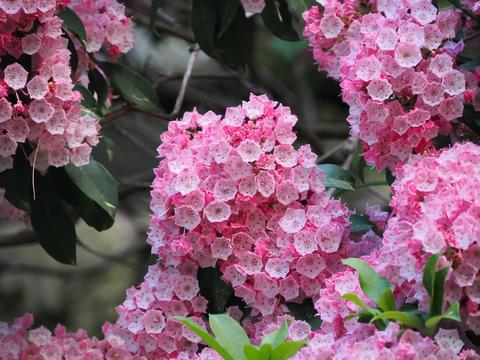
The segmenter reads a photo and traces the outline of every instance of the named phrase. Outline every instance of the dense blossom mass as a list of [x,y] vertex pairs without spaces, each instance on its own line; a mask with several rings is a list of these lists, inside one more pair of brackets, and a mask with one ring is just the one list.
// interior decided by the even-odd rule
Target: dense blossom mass
[[[160,161],[151,190],[151,219],[147,242],[160,260],[149,268],[141,285],[127,289],[125,301],[117,307],[118,321],[103,325],[104,340],[89,337],[81,330],[70,335],[59,325],[53,333],[43,327],[31,330],[32,316],[26,314],[11,325],[0,323],[0,360],[158,359],[221,360],[213,350],[205,347],[200,338],[173,317],[185,316],[207,329],[207,314],[211,307],[199,273],[218,274],[233,291],[224,310],[240,322],[257,345],[262,337],[288,320],[288,340],[309,340],[294,360],[321,359],[399,359],[480,359],[464,342],[468,332],[480,335],[480,145],[456,140],[466,131],[455,122],[462,116],[465,102],[480,110],[480,96],[477,74],[457,67],[457,55],[463,50],[463,43],[454,39],[459,29],[472,30],[475,26],[456,9],[438,10],[430,1],[377,0],[366,4],[356,0],[324,0],[305,13],[305,32],[320,68],[340,81],[344,101],[349,104],[352,135],[363,140],[366,160],[380,169],[390,167],[396,177],[392,187],[391,214],[376,206],[367,206],[364,212],[373,229],[351,234],[350,211],[324,187],[324,176],[309,145],[293,146],[297,139],[293,128],[297,121],[290,109],[264,96],[253,95],[239,106],[228,108],[223,116],[210,111],[201,115],[196,109],[169,123],[158,150]],[[69,64],[70,55],[57,12],[65,3],[52,1],[0,1],[0,28],[6,34],[0,43],[3,62],[0,89],[0,172],[12,166],[12,156],[22,145],[37,168],[87,163],[98,136],[98,121],[80,112],[80,94],[72,89],[74,80],[86,81],[84,62],[73,76]],[[340,261],[348,257],[360,257],[392,284],[396,304],[411,305],[427,313],[430,299],[424,288],[422,276],[428,257],[441,252],[439,267],[450,266],[445,287],[445,306],[459,301],[463,323],[456,328],[439,328],[429,336],[391,321],[383,328],[349,317],[362,308],[355,303],[341,297],[352,292],[367,306],[377,306],[363,292],[357,273]],[[88,54],[106,46],[112,58],[132,47],[132,26],[123,6],[113,1],[73,1],[69,3],[85,24],[87,36],[86,50],[77,49],[88,62]],[[312,329],[309,323],[292,318],[288,305],[312,302],[322,323],[321,329]],[[0,217],[19,218],[23,214],[8,203],[0,189]],[[241,0],[247,16],[261,12],[266,4],[263,0]],[[438,135],[451,135],[452,147],[436,150],[433,141]],[[474,15],[480,13],[478,1],[461,1]]]
[[[84,78],[88,67],[88,56],[75,39],[63,26],[63,22],[58,15],[67,2],[51,0],[52,1],[0,1],[2,16],[0,20],[0,31],[1,35],[0,52],[2,58],[0,88],[0,172],[13,167],[13,155],[18,151],[29,157],[30,163],[40,170],[45,170],[50,166],[60,167],[70,163],[80,167],[88,163],[92,149],[98,142],[99,123],[97,119],[82,112],[81,105],[82,95],[73,88],[77,79]],[[131,48],[133,33],[129,19],[124,16],[124,7],[115,1],[95,1],[75,1],[71,4],[84,22],[88,38],[87,52],[98,51],[103,44],[110,46],[109,52],[116,56],[120,51],[124,52]],[[3,198],[0,204],[0,217],[17,217],[22,213],[14,210]],[[74,42],[80,59],[78,68],[75,72],[71,66],[72,55],[68,43],[70,38]]]
[[477,76],[473,73],[458,69],[456,65],[456,57],[463,49],[463,41],[455,42],[454,38],[461,22],[459,12],[452,9],[438,11],[430,1],[379,1],[372,5],[370,11],[363,15],[360,11],[361,4],[356,1],[327,0],[322,2],[323,10],[315,6],[303,14],[306,21],[304,33],[313,49],[313,54],[321,69],[340,81],[343,99],[350,107],[349,121],[352,136],[360,138],[363,142],[365,159],[379,169],[389,167],[393,169],[396,163],[406,161],[411,153],[420,153],[433,147],[432,140],[439,135],[447,135],[455,121],[462,116],[465,102],[474,102],[479,93]]

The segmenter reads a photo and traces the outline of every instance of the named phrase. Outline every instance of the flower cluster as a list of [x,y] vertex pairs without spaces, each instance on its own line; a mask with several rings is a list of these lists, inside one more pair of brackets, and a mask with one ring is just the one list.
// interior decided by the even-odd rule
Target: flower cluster
[[478,92],[478,80],[474,74],[456,69],[455,57],[463,48],[463,42],[453,42],[459,22],[459,14],[451,9],[438,12],[434,5],[428,0],[411,2],[405,1],[377,1],[372,11],[364,15],[359,10],[362,5],[357,1],[345,1],[329,0],[324,2],[323,12],[315,6],[304,14],[306,25],[304,33],[313,48],[313,53],[321,69],[325,70],[332,76],[339,79],[344,100],[350,107],[349,121],[352,136],[360,138],[363,142],[365,159],[379,169],[389,167],[393,169],[396,163],[405,161],[413,153],[419,153],[433,147],[432,140],[438,135],[448,134],[452,122],[462,116],[465,100],[472,102]]
[[109,55],[114,58],[121,53],[126,53],[133,47],[134,37],[132,22],[125,14],[125,6],[117,1],[107,0],[72,0],[69,5],[81,19],[85,27],[87,36],[86,51],[92,53],[100,51],[103,46],[107,46]]
[[349,225],[347,208],[337,200],[332,199],[324,189],[322,172],[315,166],[316,158],[307,144],[296,150],[292,145],[296,138],[292,129],[297,119],[287,108],[262,96],[252,96],[240,106],[228,108],[223,118],[211,112],[202,115],[196,112],[186,113],[181,121],[170,122],[168,131],[163,134],[159,154],[163,159],[157,169],[152,194],[152,209],[154,213],[148,240],[153,250],[165,264],[174,266],[189,260],[202,267],[219,267],[225,279],[234,287],[236,295],[265,316],[274,313],[279,298],[288,301],[304,296],[312,297],[317,294],[324,279],[330,275],[341,257],[345,257]]
[[[40,170],[45,170],[50,166],[60,167],[70,163],[80,167],[88,163],[92,149],[98,142],[99,123],[97,119],[81,111],[81,94],[74,89],[74,79],[85,78],[88,65],[88,56],[83,51],[73,36],[69,35],[78,48],[78,55],[84,55],[84,63],[80,62],[76,74],[72,74],[71,61],[71,51],[68,44],[69,40],[64,35],[63,23],[58,14],[68,2],[51,0],[47,1],[1,1],[0,6],[3,16],[0,24],[2,64],[0,70],[0,172],[13,167],[13,155],[21,148],[23,154],[29,156],[30,163]],[[89,39],[87,51],[98,51],[102,44],[110,45],[110,54],[117,54],[121,51],[126,51],[131,47],[133,35],[130,20],[124,16],[124,6],[114,1],[103,1],[75,1],[71,4],[85,23]],[[0,206],[0,216],[19,218],[23,212],[15,211],[5,199]],[[102,38],[97,48],[91,44],[99,42],[96,29],[101,26]]]
[[26,314],[19,318],[10,326],[5,323],[0,323],[0,359],[5,360],[32,359],[52,360],[63,359],[74,360],[78,359],[105,360],[103,359],[112,360],[116,359],[129,360],[141,360],[141,357],[133,357],[126,349],[123,342],[119,337],[106,334],[105,340],[99,340],[95,338],[89,338],[84,330],[80,330],[74,333],[67,333],[63,326],[58,325],[53,334],[43,326],[29,331],[34,319],[31,314]]
[[306,346],[292,359],[297,360],[324,359],[389,359],[393,360],[416,359],[450,359],[454,360],[467,359],[479,359],[478,355],[472,350],[462,350],[463,342],[456,330],[440,329],[433,339],[428,337],[422,337],[419,333],[408,330],[403,333],[399,332],[398,324],[390,323],[388,327],[382,331],[375,330],[373,326],[365,324],[359,326],[356,332],[336,338],[332,333],[322,330],[314,334]]

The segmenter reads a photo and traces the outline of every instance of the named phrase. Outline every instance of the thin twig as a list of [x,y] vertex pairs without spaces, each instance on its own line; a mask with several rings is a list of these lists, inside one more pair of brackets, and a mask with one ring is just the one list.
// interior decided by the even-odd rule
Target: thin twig
[[180,89],[172,112],[169,117],[173,117],[177,115],[180,111],[182,106],[185,95],[186,89],[192,73],[193,67],[194,66],[197,54],[200,48],[199,48],[198,44],[194,44],[191,49],[191,52],[182,81]]
[[345,149],[346,145],[348,144],[349,140],[345,140],[335,146],[334,147],[323,154],[317,159],[317,163],[320,163],[327,159],[334,154],[339,151]]
[[457,0],[447,0],[451,3],[465,14],[473,19],[478,23],[480,23],[480,17],[467,7],[462,4]]
[[37,239],[35,235],[32,231],[28,231],[26,230],[18,233],[16,233],[12,235],[6,235],[2,236],[2,240],[0,242],[0,248],[7,247],[13,247],[18,246],[29,245],[37,243]]

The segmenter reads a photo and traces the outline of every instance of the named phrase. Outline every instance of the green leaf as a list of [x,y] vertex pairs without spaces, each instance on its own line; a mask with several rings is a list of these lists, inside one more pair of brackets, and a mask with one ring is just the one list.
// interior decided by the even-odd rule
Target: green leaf
[[359,279],[360,285],[367,297],[374,301],[378,304],[381,297],[387,289],[391,289],[392,285],[385,278],[381,276],[372,269],[369,264],[362,260],[355,258],[348,258],[350,259],[341,260],[343,264],[351,267],[357,271],[359,275]]
[[216,0],[192,0],[191,23],[192,30],[196,41],[204,52],[211,57],[216,57],[216,47],[215,43],[216,37],[216,29],[218,21],[216,7]]
[[201,338],[205,343],[213,349],[226,360],[237,360],[233,356],[228,353],[226,349],[219,344],[217,340],[204,329],[194,322],[187,318],[182,316],[177,316],[173,318],[182,323]]
[[307,298],[300,304],[291,302],[286,304],[291,315],[297,320],[301,320],[305,321],[311,325],[313,331],[320,329],[322,322],[315,309],[312,299]]
[[305,341],[290,341],[292,342],[287,342],[280,345],[272,351],[271,360],[285,360],[290,358],[294,356],[306,343]]
[[396,311],[396,302],[393,294],[391,289],[387,289],[382,295],[379,300],[378,304],[380,308],[384,311]]
[[363,182],[365,182],[365,174],[366,162],[364,158],[361,154],[362,154],[362,146],[360,142],[359,142],[356,147],[350,170],[352,173],[359,177],[359,179]]
[[272,348],[276,348],[277,346],[285,341],[288,335],[288,327],[287,322],[288,321],[284,320],[281,326],[276,330],[266,335],[262,340],[261,345],[268,344],[270,344]]
[[389,168],[386,168],[385,172],[385,176],[387,184],[391,187],[395,180],[395,178],[392,172]]
[[13,205],[17,208],[25,211],[30,212],[33,194],[32,181],[32,168],[30,165],[29,161],[23,151],[19,148],[13,158],[13,169],[6,170],[4,173],[5,179],[3,186],[5,189],[5,198]]
[[241,10],[241,8],[239,0],[224,0],[219,3],[223,5],[220,8],[220,25],[218,33],[218,37],[221,37],[227,30],[230,26],[234,20],[237,14],[237,12]]
[[433,291],[433,296],[431,297],[430,308],[430,317],[436,316],[441,314],[443,310],[444,294],[444,286],[446,277],[449,271],[449,267],[445,267],[440,270],[436,272]]
[[97,109],[98,105],[98,104],[96,100],[90,90],[79,84],[76,84],[73,89],[79,91],[82,95],[83,98],[81,104],[85,107],[89,109],[93,109],[93,110]]
[[108,95],[108,85],[106,80],[102,74],[96,68],[88,72],[89,84],[88,83],[89,90],[97,95],[97,101],[100,108],[104,108]]
[[259,349],[253,345],[249,344],[246,344],[244,347],[244,354],[248,360],[261,360],[260,356],[259,355]]
[[80,40],[86,42],[87,38],[86,32],[82,21],[79,17],[73,10],[68,7],[62,7],[58,13],[58,16],[62,19],[64,24],[67,28],[78,36]]
[[343,295],[342,294],[341,298],[354,303],[358,306],[362,308],[367,308],[367,307],[363,302],[356,294],[351,293],[347,293]]
[[246,344],[244,347],[244,353],[248,360],[269,360],[272,352],[272,346],[269,344],[264,344],[258,348],[250,344]]
[[351,233],[360,232],[362,232],[372,228],[374,224],[370,222],[367,218],[361,215],[357,214],[351,214],[349,219],[351,223]]
[[91,158],[89,164],[81,167],[77,167],[71,164],[67,165],[65,169],[68,175],[71,180],[85,196],[91,200],[103,210],[111,219],[113,223],[118,202],[118,196],[117,185],[113,177],[104,166]]
[[74,75],[77,70],[78,66],[78,55],[77,50],[74,43],[68,33],[64,33],[64,35],[67,39],[68,40],[67,47],[70,53],[70,57],[69,64],[72,70],[72,75],[73,73]]
[[107,62],[103,62],[99,64],[108,76],[113,86],[120,95],[127,101],[133,104],[139,108],[146,111],[155,112],[159,111],[159,98],[154,88],[150,82],[137,73],[125,67],[115,63]]
[[378,309],[370,307],[366,307],[366,308],[350,315],[347,317],[349,320],[357,317],[360,319],[358,321],[362,323],[370,323],[371,320],[375,315],[381,313]]
[[353,185],[355,181],[353,175],[348,171],[337,165],[331,164],[322,164],[317,167],[322,170],[324,174],[324,184],[326,188],[333,188],[345,190],[355,190]]
[[73,222],[55,190],[50,183],[43,178],[39,176],[36,179],[36,197],[31,206],[31,223],[40,244],[48,254],[60,263],[69,264],[76,264],[76,234]]
[[300,39],[292,24],[293,16],[286,0],[265,0],[265,7],[261,14],[265,27],[281,39],[289,41],[296,41]]
[[228,302],[234,293],[233,288],[222,279],[222,274],[218,268],[199,268],[197,274],[197,278],[199,282],[200,294],[208,300],[208,304],[207,313],[224,313]]
[[439,259],[442,253],[438,253],[433,255],[428,259],[424,269],[423,278],[423,284],[426,290],[432,300],[436,271],[436,267]]
[[161,37],[159,33],[157,32],[155,24],[157,15],[157,12],[161,4],[162,0],[152,0],[150,8],[150,26],[151,30],[156,37],[159,38]]
[[244,67],[250,56],[253,44],[253,19],[247,19],[243,10],[238,0],[193,0],[191,18],[192,29],[196,40],[199,44],[201,48],[206,54],[223,62],[233,68],[240,68]]
[[210,326],[219,344],[227,350],[235,360],[246,360],[243,350],[245,345],[250,343],[247,335],[244,329],[231,317],[225,314],[209,314],[209,320]]
[[[229,66],[235,69],[246,67],[245,66],[251,56],[253,45],[253,28],[254,24],[253,19],[247,19],[243,10],[236,11],[236,15],[228,28],[217,38],[216,43],[217,57]],[[226,0],[217,0],[221,2]]]
[[425,324],[427,328],[432,329],[434,329],[438,324],[440,320],[445,319],[449,319],[460,322],[461,320],[460,314],[459,311],[459,302],[457,301],[453,303],[452,303],[448,310],[444,313],[440,315],[432,317],[427,320]]
[[419,329],[423,329],[423,324],[420,318],[413,314],[408,312],[394,311],[388,311],[376,315],[372,318],[371,322],[382,319],[387,319],[393,321],[395,321],[400,324],[408,326],[412,328]]

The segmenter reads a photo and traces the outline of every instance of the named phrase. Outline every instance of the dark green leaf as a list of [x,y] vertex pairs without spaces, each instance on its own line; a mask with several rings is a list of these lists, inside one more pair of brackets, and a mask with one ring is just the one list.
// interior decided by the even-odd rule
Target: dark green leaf
[[365,217],[361,215],[355,214],[351,214],[349,219],[351,223],[351,232],[353,233],[358,232],[362,232],[372,228],[374,225]]
[[392,311],[389,311],[378,314],[372,318],[371,322],[382,319],[387,319],[412,328],[419,329],[419,330],[423,329],[423,324],[420,318],[416,315],[408,312]]
[[247,19],[243,10],[236,12],[236,15],[230,25],[216,41],[217,54],[218,58],[232,68],[243,68],[249,60],[252,51],[253,43],[253,19]]
[[392,285],[385,278],[381,276],[372,269],[369,264],[362,260],[355,258],[350,258],[348,259],[342,260],[342,263],[353,268],[358,272],[360,285],[367,297],[374,301],[378,304],[381,297],[387,289],[391,289]]
[[78,36],[84,43],[87,39],[86,32],[82,21],[74,11],[68,7],[62,7],[58,13],[58,16],[63,20],[64,24],[67,28]]
[[70,58],[69,63],[72,70],[72,73],[75,73],[78,67],[78,55],[77,50],[74,43],[68,34],[65,33],[64,35],[67,39],[68,40],[67,47],[70,53]]
[[218,20],[217,15],[216,0],[192,0],[191,24],[194,36],[201,49],[208,55],[212,57],[216,57],[216,47],[215,43],[216,39],[216,29]]
[[329,164],[322,164],[317,167],[322,170],[324,174],[324,184],[326,188],[332,188],[346,190],[355,190],[353,185],[355,181],[353,175],[348,171],[337,165]]
[[36,179],[36,197],[31,206],[31,223],[40,244],[49,255],[59,262],[66,264],[76,264],[76,234],[73,222],[55,190],[50,183],[43,178],[39,176]]
[[394,183],[395,179],[394,175],[393,174],[389,168],[388,167],[385,171],[385,176],[387,184],[390,186]]
[[438,324],[440,320],[444,319],[448,319],[460,322],[461,320],[460,314],[459,311],[459,302],[457,301],[453,303],[452,304],[446,312],[441,315],[435,316],[427,320],[425,324],[427,328],[432,329],[434,329]]
[[265,7],[261,15],[266,28],[281,39],[289,41],[296,41],[300,39],[293,27],[293,15],[286,0],[265,0]]
[[219,354],[226,360],[237,360],[229,354],[225,348],[220,345],[216,339],[212,336],[204,329],[197,324],[186,317],[181,316],[177,316],[173,318],[182,323],[186,326],[201,338],[207,344]]
[[290,341],[292,342],[287,342],[280,345],[272,351],[271,360],[285,360],[290,358],[294,356],[306,343],[305,341]]
[[150,27],[155,36],[160,37],[159,33],[157,32],[155,24],[157,15],[157,12],[161,4],[162,0],[152,0],[150,8]]
[[83,99],[82,100],[82,105],[87,108],[95,111],[97,109],[98,105],[98,104],[92,93],[88,89],[83,86],[79,84],[76,84],[73,89],[79,91],[82,95]]
[[218,37],[221,37],[231,25],[236,16],[238,11],[241,11],[241,8],[239,0],[223,0],[218,4],[221,4],[219,17],[220,19],[220,25],[218,33]]
[[423,284],[425,288],[431,299],[433,295],[434,284],[435,282],[436,268],[438,261],[442,253],[438,253],[433,255],[428,259],[424,269],[423,278]]
[[292,316],[297,320],[301,320],[305,321],[311,325],[313,331],[320,329],[322,321],[318,315],[314,307],[313,301],[307,297],[301,304],[291,302],[286,304]]
[[436,272],[433,291],[433,296],[431,297],[430,308],[430,315],[431,317],[439,315],[443,312],[444,292],[444,288],[446,276],[447,276],[449,271],[449,267],[445,267],[440,270]]
[[272,348],[276,348],[277,346],[285,341],[288,335],[288,329],[287,322],[288,321],[284,320],[281,326],[276,330],[268,334],[263,338],[261,343],[262,345],[266,344],[270,344]]
[[104,108],[108,95],[108,85],[106,80],[102,74],[96,68],[88,72],[89,84],[89,90],[97,95],[97,101],[100,108]]
[[159,98],[154,88],[150,82],[140,75],[125,67],[115,63],[107,62],[103,62],[99,64],[108,76],[113,86],[120,95],[126,100],[141,109],[147,111],[155,112],[159,111]]
[[387,289],[382,295],[379,300],[378,305],[383,311],[395,311],[396,309],[396,302],[393,294],[391,289]]
[[200,290],[200,294],[208,300],[208,313],[221,313],[225,312],[226,306],[233,293],[233,288],[221,278],[222,274],[217,268],[213,268],[199,268],[197,274]]
[[32,168],[26,156],[20,148],[19,148],[14,156],[13,163],[13,169],[5,170],[5,183],[3,186],[5,189],[5,198],[13,205],[17,208],[25,211],[30,212],[33,193],[32,182]]
[[82,191],[85,196],[91,200],[102,209],[111,218],[113,223],[115,217],[115,213],[118,202],[118,195],[116,182],[112,176],[104,166],[92,159],[91,158],[89,164],[81,167],[77,167],[70,164],[65,167],[67,173],[74,184]]
[[359,142],[356,147],[354,155],[350,169],[352,173],[359,177],[362,182],[365,182],[365,178],[364,176],[366,165],[365,158],[361,155],[362,151],[362,146],[360,142]]
[[480,112],[475,111],[475,110],[472,105],[465,105],[461,121],[477,134],[480,134]]
[[246,360],[243,350],[245,345],[250,343],[247,335],[244,329],[231,317],[225,314],[209,314],[209,323],[212,330],[215,335],[217,342],[230,353],[235,360]]

